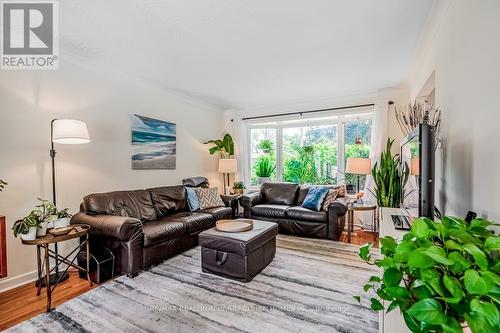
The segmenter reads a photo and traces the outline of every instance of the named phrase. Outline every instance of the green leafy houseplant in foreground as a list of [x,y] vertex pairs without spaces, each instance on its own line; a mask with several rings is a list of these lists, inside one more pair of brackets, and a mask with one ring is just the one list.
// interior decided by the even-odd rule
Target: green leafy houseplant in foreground
[[[360,257],[369,264],[379,266],[383,271],[382,276],[371,276],[364,288],[365,292],[374,293],[379,297],[371,297],[371,308],[376,311],[385,310],[380,300],[385,300],[388,312],[399,308],[409,329],[413,332],[462,332],[462,326],[466,325],[475,333],[500,332],[500,321],[499,317],[500,301],[500,238],[486,228],[494,223],[481,219],[475,219],[468,223],[462,219],[444,216],[439,223],[426,218],[415,219],[410,230],[399,243],[391,237],[380,238],[382,259],[372,260],[370,252],[372,244],[367,244],[361,247],[359,253]],[[360,296],[354,296],[359,302]]]

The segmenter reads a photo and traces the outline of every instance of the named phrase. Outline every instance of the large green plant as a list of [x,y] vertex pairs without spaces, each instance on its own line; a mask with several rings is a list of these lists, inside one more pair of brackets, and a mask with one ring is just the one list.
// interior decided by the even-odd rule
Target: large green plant
[[209,151],[211,155],[216,154],[214,153],[219,152],[222,158],[227,158],[233,155],[234,155],[234,142],[232,136],[229,134],[225,134],[222,140],[219,139],[215,140],[210,140],[206,142],[205,141],[205,145],[210,143],[216,145],[214,146],[209,148]]
[[378,206],[383,207],[399,207],[405,194],[404,189],[409,176],[409,169],[407,163],[402,166],[399,154],[392,155],[391,150],[394,140],[387,139],[387,142],[385,151],[383,151],[380,157],[380,161],[375,163],[372,169],[372,174],[374,181],[374,196],[376,197]]
[[[486,228],[493,223],[483,219],[474,219],[470,223],[458,218],[445,216],[439,223],[426,218],[416,219],[412,225],[411,231],[404,235],[402,241],[398,242],[391,237],[380,238],[382,259],[372,260],[370,253],[372,243],[360,247],[359,256],[368,263],[382,268],[384,274],[371,276],[368,283],[364,287],[365,292],[375,292],[378,297],[371,297],[371,308],[376,311],[385,310],[380,299],[387,301],[387,312],[399,308],[409,329],[413,332],[431,332],[462,333],[461,323],[466,324],[475,333],[500,332],[500,321],[499,317],[500,303],[500,238]],[[354,296],[359,301],[361,297]]]
[[259,157],[254,167],[255,169],[255,173],[257,177],[271,177],[276,168],[276,164],[272,161],[271,157],[267,156],[268,155],[264,155]]

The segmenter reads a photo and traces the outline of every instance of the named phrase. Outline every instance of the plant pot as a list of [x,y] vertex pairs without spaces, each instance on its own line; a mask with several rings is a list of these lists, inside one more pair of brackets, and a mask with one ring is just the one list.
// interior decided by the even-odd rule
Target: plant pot
[[233,189],[233,193],[236,195],[242,195],[244,190],[242,189]]
[[36,236],[44,236],[46,235],[48,226],[48,222],[42,222],[37,229],[36,234]]
[[20,235],[20,236],[22,240],[34,240],[36,239],[37,231],[37,227],[31,227],[28,232],[29,233],[23,234]]
[[258,185],[261,185],[265,183],[271,182],[271,177],[258,177],[257,180]]
[[58,218],[53,222],[54,226],[52,227],[57,228],[61,228],[69,226],[70,218]]

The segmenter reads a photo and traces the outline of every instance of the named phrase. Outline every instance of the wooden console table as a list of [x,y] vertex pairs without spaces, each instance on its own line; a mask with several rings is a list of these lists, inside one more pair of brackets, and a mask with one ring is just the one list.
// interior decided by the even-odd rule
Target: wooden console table
[[[36,245],[37,249],[37,269],[38,273],[37,284],[37,296],[41,295],[42,281],[45,280],[45,286],[47,293],[47,312],[50,312],[51,308],[51,295],[54,290],[60,281],[60,277],[65,275],[70,267],[73,267],[87,274],[87,279],[91,287],[92,283],[90,277],[90,256],[87,255],[86,268],[83,268],[74,262],[84,246],[87,254],[90,253],[89,248],[89,233],[90,225],[81,224],[79,225],[71,225],[75,227],[68,234],[57,236],[52,235],[48,233],[44,236],[38,237],[34,240],[22,240],[22,243],[28,245]],[[66,256],[60,255],[53,250],[49,249],[49,245],[64,241],[74,239],[84,237],[86,238],[82,242]],[[56,259],[59,264],[65,263],[67,266],[63,274],[59,276],[59,278],[51,287],[50,276],[51,272],[55,270],[57,266],[56,266],[51,269],[49,264],[50,258]],[[44,252],[44,259],[41,258],[41,252],[42,248]],[[72,255],[76,255],[71,260],[69,259]]]

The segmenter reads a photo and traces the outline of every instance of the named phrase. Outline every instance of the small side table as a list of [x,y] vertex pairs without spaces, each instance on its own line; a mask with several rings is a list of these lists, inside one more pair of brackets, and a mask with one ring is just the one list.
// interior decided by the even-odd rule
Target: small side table
[[359,203],[353,202],[348,204],[348,238],[348,242],[351,243],[351,234],[353,230],[354,224],[354,211],[373,211],[373,217],[372,224],[374,241],[375,239],[377,215],[377,205],[372,203]]
[[[87,274],[87,279],[91,287],[92,283],[90,279],[89,256],[87,256],[86,269],[74,263],[76,259],[84,246],[85,246],[86,252],[89,253],[89,234],[90,226],[85,224],[80,224],[78,225],[71,225],[74,227],[68,234],[57,236],[52,235],[48,233],[44,236],[38,237],[34,240],[22,240],[22,243],[28,245],[36,245],[37,249],[37,266],[38,276],[36,286],[37,284],[37,296],[39,296],[41,292],[43,278],[45,281],[45,286],[47,293],[47,312],[50,312],[51,308],[51,297],[52,293],[60,281],[60,278],[51,286],[50,281],[50,273],[57,268],[56,267],[50,268],[49,262],[51,258],[56,259],[59,264],[65,263],[67,266],[63,274],[60,277],[65,275],[70,267],[76,268],[79,270]],[[63,256],[55,252],[49,248],[49,244],[53,244],[64,241],[78,238],[82,237],[86,238],[74,249],[66,256]],[[44,249],[44,259],[41,258],[41,250]],[[68,259],[75,254],[72,260]]]

